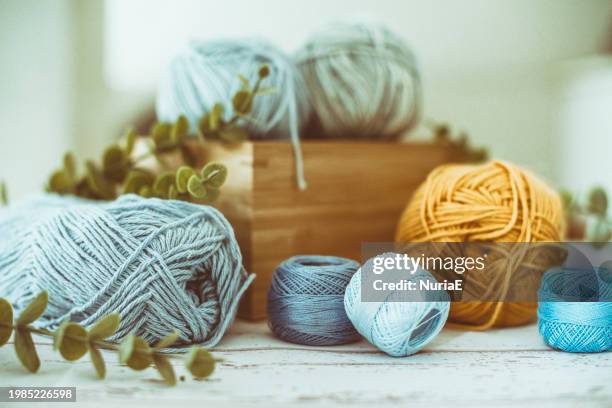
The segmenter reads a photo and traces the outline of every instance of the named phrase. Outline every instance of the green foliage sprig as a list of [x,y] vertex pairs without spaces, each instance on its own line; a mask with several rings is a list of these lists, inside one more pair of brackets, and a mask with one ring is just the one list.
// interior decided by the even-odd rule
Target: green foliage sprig
[[470,145],[468,134],[464,132],[460,132],[456,137],[453,137],[450,127],[446,124],[434,123],[429,123],[428,125],[431,129],[433,135],[434,143],[444,146],[452,147],[461,150],[464,156],[466,162],[475,163],[486,161],[489,156],[487,149],[483,147],[479,148],[475,148]]
[[[219,196],[221,187],[227,178],[227,168],[219,163],[209,163],[199,170],[194,168],[198,161],[193,152],[194,143],[203,144],[207,141],[212,140],[235,143],[245,140],[248,136],[248,131],[241,125],[246,121],[254,121],[249,115],[252,111],[254,97],[271,92],[273,88],[262,88],[261,83],[270,73],[268,65],[263,65],[258,72],[258,78],[253,87],[244,76],[239,76],[242,85],[232,98],[233,114],[229,119],[225,120],[223,104],[218,103],[198,121],[196,135],[189,134],[190,126],[186,116],[181,116],[173,123],[159,122],[153,125],[148,136],[137,135],[133,130],[129,130],[119,142],[113,144],[105,149],[100,162],[85,161],[85,172],[80,175],[75,157],[70,153],[65,154],[62,167],[51,174],[47,184],[47,191],[93,199],[111,200],[122,194],[134,193],[146,197],[154,197],[204,203],[212,202]],[[153,157],[165,168],[168,156],[178,154],[182,165],[177,171],[157,174],[142,166],[143,161]],[[136,141],[144,137],[147,141],[148,153],[133,158]]]
[[[171,333],[151,347],[143,338],[130,334],[119,345],[104,340],[114,335],[119,327],[120,319],[119,314],[111,314],[102,318],[93,325],[89,331],[77,323],[66,320],[55,332],[30,326],[44,313],[48,300],[47,292],[42,292],[24,309],[18,318],[14,320],[12,306],[7,300],[0,298],[0,347],[6,344],[13,333],[16,354],[22,365],[34,374],[40,367],[40,360],[32,337],[32,333],[53,338],[53,346],[66,361],[76,361],[88,353],[99,378],[103,379],[106,374],[105,363],[100,349],[113,350],[119,353],[119,361],[134,370],[140,371],[152,366],[158,371],[166,384],[176,385],[176,375],[170,359],[179,355],[166,353],[162,350],[175,344],[178,339],[178,333]],[[184,357],[185,366],[195,378],[201,379],[210,376],[214,370],[216,361],[208,351],[195,345]]]
[[6,185],[4,181],[0,180],[0,205],[7,206],[9,202],[8,195],[8,191]]
[[[608,211],[609,203],[606,191],[601,187],[595,187],[590,190],[585,203],[570,192],[563,189],[560,193],[568,225],[568,238],[588,241],[596,244],[608,242],[612,240],[612,219],[608,219]],[[586,223],[586,218],[590,218],[594,221],[588,229]]]

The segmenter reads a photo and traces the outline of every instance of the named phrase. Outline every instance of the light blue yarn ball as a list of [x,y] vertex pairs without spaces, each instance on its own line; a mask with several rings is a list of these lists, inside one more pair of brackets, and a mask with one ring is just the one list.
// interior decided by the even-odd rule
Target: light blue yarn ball
[[[389,295],[384,302],[367,302],[362,300],[362,267],[354,275],[345,292],[344,302],[346,313],[358,332],[377,348],[393,357],[402,357],[411,355],[418,352],[430,342],[442,329],[448,317],[450,307],[449,296],[444,292],[417,291],[410,295],[411,299],[422,299],[422,301],[401,301],[406,295],[400,291],[396,291]],[[421,280],[436,282],[435,278],[426,270],[419,269],[412,275],[406,276],[407,280],[417,282]],[[367,261],[372,262],[373,258]]]
[[19,312],[39,291],[48,290],[50,303],[38,326],[52,329],[68,318],[89,327],[98,319],[114,311],[121,315],[121,325],[113,340],[117,340],[130,333],[142,336],[152,344],[176,329],[182,343],[200,343],[208,347],[216,345],[234,318],[239,300],[252,279],[242,267],[242,257],[231,226],[215,208],[177,201],[141,198],[133,195],[124,196],[113,202],[97,202],[53,195],[45,195],[0,211],[0,296],[8,299]]
[[605,268],[582,269],[568,268],[556,268],[547,272],[543,277],[539,293],[538,316],[539,331],[546,343],[551,347],[568,352],[600,352],[612,350],[612,270]]
[[318,346],[343,344],[357,341],[360,337],[345,314],[343,299],[346,286],[359,266],[357,262],[349,259],[330,256],[310,256],[306,255],[289,258],[280,264],[274,273],[268,295],[268,313],[269,325],[274,334],[285,341],[301,344]]
[[185,115],[194,128],[205,113],[210,112],[216,103],[222,103],[225,109],[226,119],[233,115],[232,96],[243,87],[239,75],[246,77],[252,86],[257,79],[259,70],[263,64],[269,64],[269,75],[262,81],[262,88],[272,88],[272,92],[255,97],[252,111],[249,115],[253,120],[245,120],[241,123],[251,131],[251,137],[257,139],[268,139],[289,138],[292,132],[297,132],[307,122],[310,112],[310,106],[307,99],[305,85],[299,72],[289,57],[281,50],[266,41],[257,39],[237,40],[194,41],[182,52],[173,59],[161,80],[156,101],[157,118],[162,121],[174,121],[181,115]]

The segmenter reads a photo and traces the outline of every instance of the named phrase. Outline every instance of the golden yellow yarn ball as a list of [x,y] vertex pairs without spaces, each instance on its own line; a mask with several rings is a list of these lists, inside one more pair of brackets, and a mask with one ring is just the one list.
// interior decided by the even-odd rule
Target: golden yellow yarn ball
[[[528,172],[508,162],[495,161],[480,165],[443,165],[433,170],[425,181],[417,190],[402,215],[397,228],[396,242],[560,242],[563,235],[563,213],[559,195],[542,181]],[[452,303],[449,320],[459,327],[476,330],[525,324],[535,319],[537,307],[536,302],[522,302],[464,301]],[[494,281],[489,277],[480,277],[483,287]],[[538,289],[536,285],[528,289],[535,295]],[[487,272],[494,273],[508,273],[506,269]]]

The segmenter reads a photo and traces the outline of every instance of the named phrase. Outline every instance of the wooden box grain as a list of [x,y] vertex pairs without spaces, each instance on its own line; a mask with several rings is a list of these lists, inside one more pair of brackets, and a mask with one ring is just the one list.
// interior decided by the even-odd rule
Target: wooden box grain
[[197,154],[204,161],[215,160],[228,165],[229,175],[221,195],[214,205],[223,212],[233,226],[243,254],[245,269],[258,275],[242,302],[239,316],[253,320],[265,318],[267,293],[274,269],[283,259],[300,254],[317,254],[341,256],[361,260],[361,242],[384,242],[393,240],[397,221],[410,196],[433,168],[444,163],[462,161],[463,157],[461,150],[430,143],[411,143],[302,141],[307,190],[301,192],[296,185],[294,158],[291,144],[285,141],[255,141],[231,147],[219,144],[210,144]]

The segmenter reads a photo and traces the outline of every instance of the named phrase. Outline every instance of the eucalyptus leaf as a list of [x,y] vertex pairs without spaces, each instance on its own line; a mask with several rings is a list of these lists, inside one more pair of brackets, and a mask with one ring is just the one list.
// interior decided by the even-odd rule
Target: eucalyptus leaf
[[169,361],[166,357],[162,355],[156,354],[153,358],[154,364],[156,368],[164,380],[168,385],[172,386],[176,385],[176,376],[173,368]]
[[270,72],[270,69],[268,64],[263,64],[260,68],[258,73],[260,78],[264,78],[268,76]]
[[168,198],[168,194],[170,186],[174,186],[176,177],[173,172],[165,172],[158,176],[155,181],[153,188],[154,193],[158,196],[162,198]]
[[224,112],[223,105],[217,102],[213,107],[209,115],[209,124],[208,128],[213,131],[218,130],[222,122]]
[[75,180],[77,171],[76,170],[76,160],[73,154],[69,152],[68,152],[66,153],[65,153],[63,162],[64,164],[64,169],[69,177]]
[[100,379],[104,378],[106,373],[105,364],[101,353],[96,347],[95,349],[95,344],[90,344],[89,349],[90,357],[95,368],[97,374]]
[[226,166],[220,163],[214,162],[210,162],[204,167],[201,172],[204,184],[208,187],[216,188],[220,188],[224,183],[227,177],[228,170]]
[[82,326],[74,322],[64,322],[54,334],[54,349],[59,350],[60,354],[68,361],[74,361],[79,359],[86,354],[88,349],[87,332]]
[[7,206],[9,202],[8,197],[8,193],[6,185],[3,181],[0,181],[0,204]]
[[252,96],[253,96],[251,92],[246,90],[241,90],[236,93],[232,98],[232,102],[234,110],[238,113],[246,114],[251,112],[252,108]]
[[150,132],[151,136],[157,146],[158,145],[168,143],[170,140],[170,134],[172,126],[168,123],[158,122],[152,128]]
[[184,115],[180,115],[176,121],[172,126],[170,134],[170,141],[176,143],[180,143],[184,138],[187,134],[189,130],[189,124],[188,120]]
[[152,197],[153,195],[153,191],[151,187],[149,186],[143,186],[143,187],[139,189],[138,194],[143,197],[146,198]]
[[43,291],[35,297],[32,301],[21,313],[17,320],[17,326],[23,326],[27,325],[38,319],[44,312],[46,308],[48,301],[48,295],[46,291]]
[[113,145],[106,149],[103,156],[103,171],[105,176],[114,181],[121,181],[125,178],[128,168],[128,158],[123,150],[119,146]]
[[137,371],[143,370],[150,366],[152,362],[152,355],[151,350],[147,342],[142,338],[130,335],[120,344],[119,349],[120,362]]
[[48,185],[48,190],[55,193],[64,194],[69,193],[74,190],[74,186],[71,179],[65,170],[58,170],[53,172],[49,180]]
[[234,126],[221,130],[219,134],[222,140],[229,142],[235,143],[236,142],[240,142],[245,140],[249,137],[249,133],[246,129],[239,127]]
[[98,320],[94,326],[90,330],[88,334],[89,340],[93,341],[102,340],[107,338],[111,336],[116,332],[119,327],[120,323],[120,315],[116,313],[112,313],[103,317],[102,319]]
[[127,155],[131,155],[133,152],[137,137],[137,135],[134,129],[130,128],[127,132],[125,138],[126,148],[125,146],[125,151]]
[[6,299],[0,298],[0,347],[7,343],[12,333],[13,329],[12,327],[13,323],[13,310],[11,305]]
[[591,190],[589,194],[588,211],[599,216],[604,217],[606,216],[608,207],[608,201],[606,193],[604,189],[600,187],[596,187]]
[[177,339],[178,340],[179,336],[178,332],[172,332],[160,340],[155,346],[156,349],[160,349],[169,347],[176,343]]
[[176,173],[176,179],[175,183],[178,192],[183,194],[187,192],[187,185],[189,180],[191,176],[195,175],[196,173],[194,169],[188,166],[181,166]]
[[14,344],[16,353],[23,366],[33,373],[37,372],[40,366],[40,361],[30,333],[27,329],[21,328],[16,329],[14,339]]
[[206,188],[203,183],[203,180],[197,175],[193,175],[188,179],[187,189],[190,195],[197,199],[205,199],[208,193]]
[[125,182],[123,186],[123,193],[126,194],[135,193],[139,193],[142,188],[146,186],[150,187],[154,184],[155,176],[147,171],[138,169],[134,169],[128,173]]
[[185,357],[185,365],[195,378],[205,378],[211,375],[215,367],[215,362],[211,354],[205,349],[195,346],[197,347],[192,347]]

